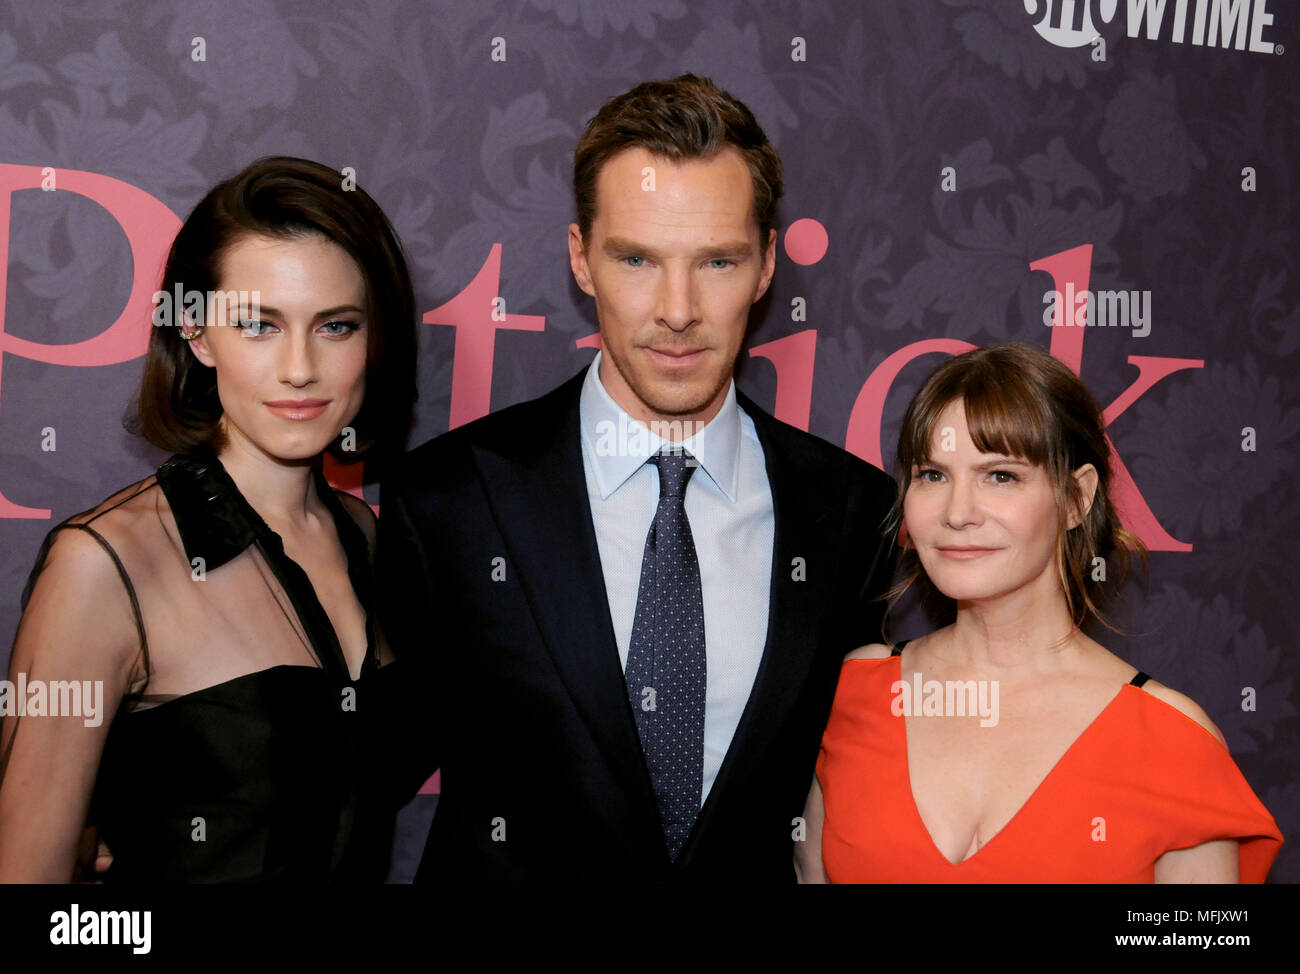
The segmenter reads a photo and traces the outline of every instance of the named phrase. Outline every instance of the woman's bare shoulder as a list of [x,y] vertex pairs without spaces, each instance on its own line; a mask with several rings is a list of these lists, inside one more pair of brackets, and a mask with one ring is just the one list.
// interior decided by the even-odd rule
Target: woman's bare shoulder
[[1207,730],[1222,744],[1226,747],[1226,741],[1222,734],[1201,706],[1188,696],[1150,678],[1142,685],[1141,689],[1177,710],[1197,723]]
[[91,508],[69,517],[62,523],[83,525],[117,531],[129,531],[142,516],[156,517],[160,504],[165,510],[166,500],[154,474],[150,475],[116,491]]
[[[852,659],[883,659],[892,656],[898,644],[892,646],[884,643],[872,643],[855,649],[845,656],[845,661]],[[917,647],[923,643],[927,643],[935,637],[936,633],[930,633],[919,637],[903,640],[903,644],[908,645],[909,659],[915,660]]]
[[23,612],[13,658],[28,661],[39,654],[43,665],[63,664],[113,668],[130,664],[140,653],[145,641],[136,610],[136,586],[119,548],[95,528],[68,522],[52,533],[21,597]]
[[159,546],[167,532],[166,524],[171,521],[170,509],[165,496],[155,477],[151,475],[115,492],[91,508],[67,518],[55,528],[66,528],[59,534],[69,534],[68,528],[81,528],[71,532],[95,537],[122,556],[140,555],[148,559],[160,555]]
[[882,643],[873,643],[856,648],[845,655],[844,661],[859,659],[880,659],[889,657],[892,652],[889,646]]
[[[1140,689],[1173,708],[1202,726],[1226,747],[1226,742],[1217,727],[1199,704],[1186,695],[1150,677],[1141,685]],[[1100,647],[1105,656],[1100,656],[1099,673],[1109,684],[1117,680],[1132,681],[1137,668],[1104,648]]]

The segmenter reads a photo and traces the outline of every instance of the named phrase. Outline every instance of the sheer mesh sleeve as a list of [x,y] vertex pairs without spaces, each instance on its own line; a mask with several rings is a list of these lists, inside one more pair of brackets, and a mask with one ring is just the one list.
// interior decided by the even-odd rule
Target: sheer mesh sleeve
[[[377,864],[358,816],[366,812],[369,769],[358,766],[356,721],[344,703],[359,696],[349,661],[374,669],[373,586],[362,503],[352,505],[360,530],[317,471],[316,489],[334,522],[346,577],[306,560],[302,563],[243,497],[217,457],[207,454],[175,455],[152,475],[56,527],[41,549],[27,589],[9,676],[24,687],[56,683],[85,693],[95,712],[88,717],[14,714],[0,726],[0,879],[67,881],[88,813],[114,854],[108,881],[252,881],[344,875],[355,854]],[[194,821],[202,822],[203,841],[193,838]]]
[[10,663],[0,726],[0,881],[66,881],[71,877],[78,839],[86,819],[102,749],[116,710],[125,695],[142,692],[148,670],[148,652],[136,593],[116,551],[100,533],[86,524],[65,522],[47,534],[22,597],[23,610]]

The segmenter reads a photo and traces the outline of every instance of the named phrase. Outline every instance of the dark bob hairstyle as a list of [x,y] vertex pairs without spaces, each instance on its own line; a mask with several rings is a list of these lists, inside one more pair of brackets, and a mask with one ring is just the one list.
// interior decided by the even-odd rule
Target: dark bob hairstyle
[[[222,258],[231,246],[250,234],[278,238],[317,234],[335,243],[355,261],[365,282],[367,348],[365,398],[352,424],[356,449],[342,450],[340,435],[326,450],[342,463],[388,457],[403,450],[416,397],[417,327],[412,283],[400,243],[383,211],[359,186],[346,185],[340,173],[305,158],[264,157],[213,188],[189,214],[170,248],[159,288],[163,293],[220,292]],[[218,450],[222,409],[218,396],[215,369],[201,364],[186,346],[179,327],[153,327],[134,415],[127,422],[128,429],[169,453],[184,453],[204,446]],[[183,320],[177,308],[174,326]]]
[[[979,451],[1019,458],[1045,470],[1054,488],[1057,512],[1056,549],[1057,572],[1074,626],[1081,628],[1092,620],[1118,633],[1101,613],[1129,572],[1132,551],[1146,561],[1146,550],[1140,539],[1122,527],[1114,503],[1112,465],[1101,411],[1085,384],[1069,368],[1042,349],[1025,344],[1008,344],[969,351],[944,362],[929,376],[910,403],[904,417],[897,450],[899,492],[894,512],[894,524],[901,522],[902,502],[912,482],[913,468],[928,462],[941,414],[952,402],[962,402],[972,442]],[[934,617],[940,607],[952,604],[933,587],[909,543],[900,565],[902,580],[886,596],[890,610],[912,584],[916,584],[923,604]],[[1073,528],[1067,528],[1070,512],[1083,509],[1083,498],[1073,472],[1090,463],[1097,472],[1097,487],[1086,516]],[[1095,572],[1096,559],[1103,559],[1105,573]]]

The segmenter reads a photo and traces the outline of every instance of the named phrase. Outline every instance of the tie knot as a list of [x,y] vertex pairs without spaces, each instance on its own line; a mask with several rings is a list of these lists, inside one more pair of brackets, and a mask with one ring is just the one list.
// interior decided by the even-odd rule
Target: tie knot
[[669,448],[664,450],[649,458],[648,462],[654,464],[659,470],[661,497],[683,498],[687,482],[698,465],[698,461],[686,450]]

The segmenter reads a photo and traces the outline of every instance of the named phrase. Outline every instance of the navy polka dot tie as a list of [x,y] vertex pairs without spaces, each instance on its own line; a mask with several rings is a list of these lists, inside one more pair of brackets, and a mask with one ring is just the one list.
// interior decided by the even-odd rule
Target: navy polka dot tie
[[698,561],[684,505],[685,485],[698,464],[688,453],[679,450],[658,453],[647,461],[659,468],[660,494],[657,510],[646,540],[625,680],[654,789],[670,857],[677,858],[698,813],[702,798],[706,668],[702,591]]

